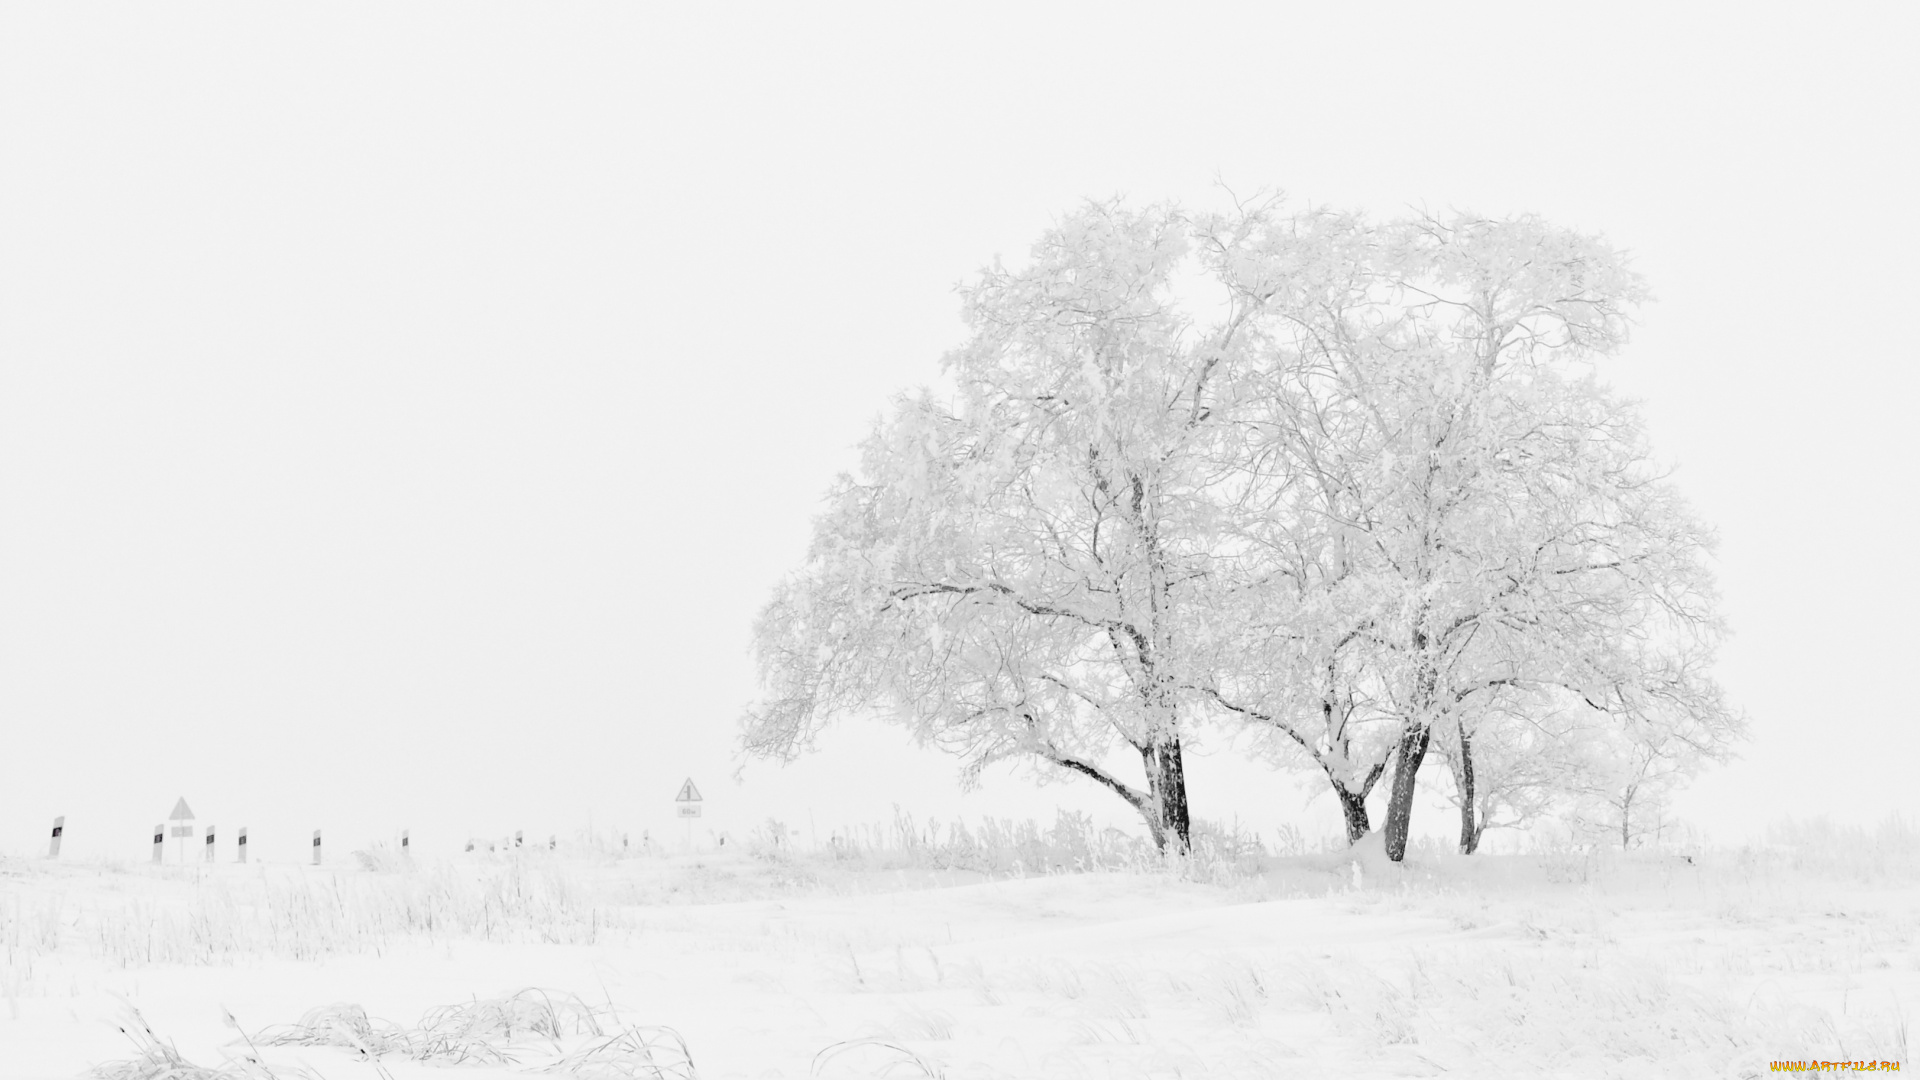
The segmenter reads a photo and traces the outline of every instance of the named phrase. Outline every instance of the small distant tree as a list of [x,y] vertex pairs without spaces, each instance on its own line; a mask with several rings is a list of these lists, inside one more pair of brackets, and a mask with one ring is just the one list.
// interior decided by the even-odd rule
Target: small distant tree
[[1597,737],[1586,741],[1581,768],[1570,771],[1563,789],[1570,803],[1569,816],[1580,831],[1616,836],[1624,851],[1651,834],[1657,837],[1673,795],[1708,762],[1724,761],[1744,731],[1744,720],[1726,706],[1720,688],[1706,673],[1711,648],[1701,643],[1669,643],[1640,679],[1600,689],[1582,701],[1592,715],[1603,717]]
[[1604,759],[1606,750],[1594,744],[1603,737],[1598,727],[1606,718],[1583,705],[1567,706],[1558,694],[1538,693],[1508,695],[1472,713],[1457,711],[1450,726],[1436,733],[1436,744],[1445,760],[1453,782],[1446,790],[1446,798],[1459,810],[1460,822],[1459,850],[1466,855],[1476,852],[1490,828],[1524,829],[1567,808],[1569,792],[1585,785],[1585,770]]
[[1665,740],[1657,737],[1649,740],[1627,740],[1616,757],[1605,760],[1606,767],[1586,783],[1574,789],[1568,816],[1577,833],[1605,842],[1617,841],[1623,851],[1642,845],[1650,834],[1658,840],[1659,824],[1665,818],[1673,793],[1691,770],[1684,765],[1691,757],[1671,754]]
[[[803,569],[780,587],[758,621],[755,640],[766,695],[745,714],[744,739],[748,751],[784,758],[804,749],[822,724],[865,710],[896,719],[922,740],[960,755],[970,775],[1007,758],[1033,761],[1101,783],[1139,812],[1160,847],[1185,850],[1190,820],[1183,756],[1193,702],[1191,667],[1208,631],[1221,494],[1208,470],[1233,412],[1231,372],[1254,297],[1236,296],[1219,324],[1199,330],[1176,290],[1176,274],[1193,266],[1191,224],[1178,210],[1101,204],[1070,216],[1041,238],[1024,270],[990,269],[962,294],[970,339],[944,361],[952,398],[924,392],[903,399],[864,447],[860,474],[843,478],[832,491]],[[1109,763],[1116,750],[1138,758],[1139,780],[1129,781]]]

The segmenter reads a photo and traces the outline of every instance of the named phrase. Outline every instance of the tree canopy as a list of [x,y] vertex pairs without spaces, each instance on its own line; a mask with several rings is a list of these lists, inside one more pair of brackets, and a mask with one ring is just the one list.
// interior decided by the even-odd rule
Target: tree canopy
[[[1351,840],[1371,828],[1365,801],[1391,767],[1387,850],[1402,857],[1419,769],[1436,738],[1449,765],[1467,851],[1490,823],[1513,824],[1581,785],[1630,792],[1723,752],[1740,729],[1706,670],[1721,629],[1705,558],[1710,540],[1652,461],[1637,412],[1598,382],[1593,364],[1621,347],[1645,286],[1608,245],[1534,218],[1421,217],[1386,222],[1265,202],[1207,215],[1111,202],[1085,206],[1045,233],[1022,268],[991,267],[962,291],[968,338],[943,364],[951,389],[904,395],[863,446],[860,471],[832,488],[804,567],[779,587],[755,629],[766,693],[743,722],[749,751],[791,756],[833,717],[867,710],[891,716],[977,770],[1013,757],[1094,779],[1135,807],[1160,846],[1183,850],[1190,831],[1182,746],[1201,723],[1254,732],[1277,761],[1319,769],[1341,802]],[[1134,781],[1112,764],[1130,750],[1142,764]]]

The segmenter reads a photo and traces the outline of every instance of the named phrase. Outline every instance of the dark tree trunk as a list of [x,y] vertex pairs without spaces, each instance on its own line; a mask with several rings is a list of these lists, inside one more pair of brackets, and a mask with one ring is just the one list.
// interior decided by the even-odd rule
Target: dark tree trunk
[[1370,831],[1371,826],[1365,800],[1383,770],[1384,763],[1376,764],[1356,791],[1347,786],[1352,776],[1346,763],[1350,746],[1342,728],[1337,730],[1334,717],[1338,703],[1335,694],[1336,668],[1329,663],[1327,674],[1329,688],[1321,703],[1322,724],[1329,733],[1339,732],[1332,748],[1340,765],[1337,770],[1325,756],[1321,756],[1320,763],[1341,804],[1349,846],[1355,844]]
[[1130,624],[1125,635],[1134,641],[1137,685],[1149,714],[1164,722],[1164,727],[1151,732],[1148,746],[1142,750],[1148,776],[1149,793],[1159,820],[1157,842],[1160,849],[1186,854],[1190,839],[1189,816],[1173,677],[1160,667],[1170,643],[1165,623],[1172,608],[1169,576],[1157,520],[1158,494],[1144,474],[1129,469],[1126,474],[1132,523],[1139,530],[1147,572],[1146,602],[1150,621],[1144,628]]
[[1175,735],[1160,743],[1149,762],[1158,799],[1162,837],[1160,845],[1163,851],[1170,845],[1175,852],[1185,854],[1190,848],[1190,816],[1185,785],[1183,756],[1180,740]]
[[1461,820],[1460,853],[1470,855],[1475,853],[1481,830],[1476,824],[1475,781],[1470,736],[1463,726],[1459,731],[1459,766],[1456,778],[1459,789],[1459,801]]
[[[1341,805],[1349,846],[1355,844],[1372,829],[1366,801],[1377,781],[1383,775],[1386,764],[1384,760],[1373,765],[1356,789],[1349,786],[1344,766],[1338,772],[1324,757],[1321,762],[1329,782]],[[1343,756],[1346,749],[1343,743],[1340,749]]]
[[1364,793],[1351,792],[1336,783],[1334,789],[1340,802],[1344,818],[1348,842],[1350,846],[1364,837],[1371,827]]
[[1431,741],[1430,728],[1425,722],[1408,727],[1397,746],[1394,776],[1388,804],[1385,831],[1385,847],[1389,859],[1395,862],[1403,861],[1408,838],[1417,774]]

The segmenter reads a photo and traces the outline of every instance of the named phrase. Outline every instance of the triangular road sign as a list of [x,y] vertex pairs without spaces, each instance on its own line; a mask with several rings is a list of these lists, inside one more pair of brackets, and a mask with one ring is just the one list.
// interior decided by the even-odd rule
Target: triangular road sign
[[676,802],[699,802],[704,800],[695,787],[692,780],[688,778],[684,783],[679,793],[676,797]]
[[177,802],[169,819],[175,821],[192,820],[196,817],[182,796]]

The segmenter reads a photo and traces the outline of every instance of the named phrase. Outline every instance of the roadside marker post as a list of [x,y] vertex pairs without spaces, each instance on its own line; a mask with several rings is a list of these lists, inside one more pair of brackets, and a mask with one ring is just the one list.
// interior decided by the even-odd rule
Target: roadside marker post
[[57,816],[54,821],[51,833],[49,853],[48,859],[55,859],[59,857],[64,827],[64,816]]
[[162,862],[163,850],[163,842],[165,834],[165,826],[158,824],[154,826],[153,835],[152,862],[158,864]]
[[237,862],[241,864],[247,863],[248,849],[248,833],[246,827],[240,827],[237,831]]
[[216,843],[215,826],[209,825],[206,830],[204,844],[204,861],[210,864],[215,861]]
[[400,850],[403,861],[410,861],[410,837],[409,830],[403,829],[400,835]]
[[312,840],[312,862],[314,866],[320,866],[322,863],[322,845],[321,830],[316,829],[313,833]]

